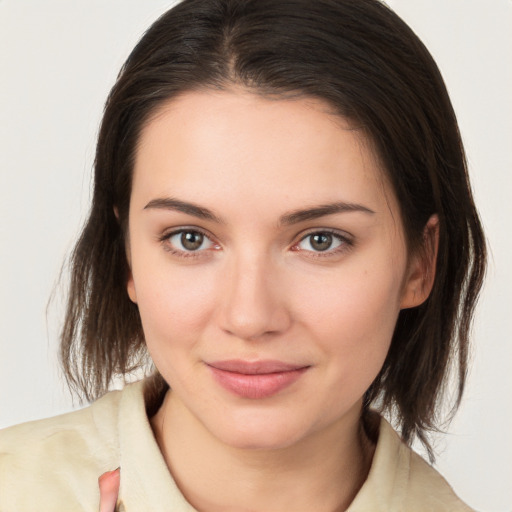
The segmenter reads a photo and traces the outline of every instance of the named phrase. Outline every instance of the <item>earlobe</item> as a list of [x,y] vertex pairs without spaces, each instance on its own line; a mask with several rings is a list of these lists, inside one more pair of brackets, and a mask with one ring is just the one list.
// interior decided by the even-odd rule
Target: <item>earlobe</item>
[[415,307],[421,305],[429,296],[433,286],[435,277],[439,238],[439,218],[435,213],[429,219],[425,226],[423,233],[423,243],[413,256],[409,264],[408,273],[404,284],[401,303],[400,305],[401,309],[406,309]]
[[130,269],[129,276],[127,282],[127,292],[130,299],[133,303],[137,304],[137,299],[135,287],[133,277],[131,270]]
[[132,270],[131,252],[129,239],[127,238],[125,246],[126,260],[128,268],[127,285],[127,292],[130,299],[134,304],[137,304],[137,299],[135,287]]

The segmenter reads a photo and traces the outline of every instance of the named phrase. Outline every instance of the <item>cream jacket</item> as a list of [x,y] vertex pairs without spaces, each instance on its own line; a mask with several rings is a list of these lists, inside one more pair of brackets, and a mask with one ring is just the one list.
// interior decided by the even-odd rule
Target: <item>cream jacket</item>
[[[11,427],[0,432],[0,512],[68,512],[81,511],[98,512],[99,506],[98,477],[105,472],[121,467],[120,509],[129,512],[190,512],[195,511],[179,491],[169,472],[153,435],[146,413],[143,392],[143,382],[126,386],[123,391],[110,392],[90,406],[68,414]],[[349,508],[348,512],[467,512],[472,510],[459,500],[444,479],[429,465],[405,445],[387,422],[382,418],[377,446],[368,478]]]

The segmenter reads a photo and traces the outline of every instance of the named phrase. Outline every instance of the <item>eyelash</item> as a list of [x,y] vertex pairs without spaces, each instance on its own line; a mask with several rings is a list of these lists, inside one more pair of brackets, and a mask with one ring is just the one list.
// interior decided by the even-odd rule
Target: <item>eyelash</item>
[[290,250],[299,251],[304,251],[298,247],[302,242],[315,235],[328,235],[339,241],[339,245],[333,249],[327,249],[324,251],[314,251],[304,250],[310,253],[309,257],[320,258],[327,258],[339,255],[351,249],[354,245],[353,239],[346,234],[343,234],[338,231],[330,229],[314,229],[316,230],[310,231],[301,237],[299,241],[292,246]]
[[213,245],[215,249],[219,248],[219,244],[214,241],[211,236],[204,231],[198,228],[187,228],[185,227],[165,233],[159,239],[163,245],[165,250],[177,257],[186,258],[196,258],[204,256],[205,249],[194,251],[190,251],[175,249],[170,242],[170,239],[174,236],[186,233],[200,234]]
[[[305,234],[299,240],[291,246],[291,251],[311,253],[307,256],[317,258],[326,258],[339,255],[349,250],[354,246],[354,242],[350,237],[335,230],[329,229],[316,229]],[[184,258],[192,258],[205,257],[205,252],[209,249],[191,250],[182,250],[174,248],[170,242],[172,237],[186,233],[200,234],[202,236],[212,244],[214,249],[217,250],[221,247],[211,236],[204,231],[198,228],[185,228],[187,227],[166,232],[158,239],[163,245],[165,250],[177,257]],[[314,235],[328,235],[339,241],[339,245],[333,249],[327,249],[324,251],[318,251],[302,249],[298,246],[303,242]]]

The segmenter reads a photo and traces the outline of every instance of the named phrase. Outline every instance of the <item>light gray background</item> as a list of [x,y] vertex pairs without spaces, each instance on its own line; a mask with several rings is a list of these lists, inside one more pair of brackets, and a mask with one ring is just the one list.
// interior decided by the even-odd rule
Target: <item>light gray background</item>
[[[47,320],[45,309],[61,268],[88,207],[94,142],[104,100],[121,64],[146,27],[173,2],[166,0],[0,0],[0,328],[0,427],[69,410],[72,406],[56,364],[57,335],[62,303],[59,292]],[[474,362],[463,406],[446,436],[438,438],[438,467],[463,499],[477,509],[492,512],[512,510],[512,352],[510,319],[512,312],[512,175],[512,2],[508,0],[388,0],[390,5],[410,24],[430,49],[443,72],[457,112],[469,159],[475,194],[491,246],[491,264],[475,327]]]

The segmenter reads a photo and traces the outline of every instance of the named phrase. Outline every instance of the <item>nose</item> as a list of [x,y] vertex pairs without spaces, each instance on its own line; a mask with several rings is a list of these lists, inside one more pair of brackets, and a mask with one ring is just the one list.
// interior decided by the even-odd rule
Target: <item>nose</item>
[[231,263],[223,277],[222,295],[220,313],[220,326],[226,332],[240,339],[249,340],[256,340],[285,332],[289,328],[291,321],[291,316],[286,303],[286,289],[279,277],[279,270],[263,257],[258,257],[253,254],[246,257],[241,256]]

